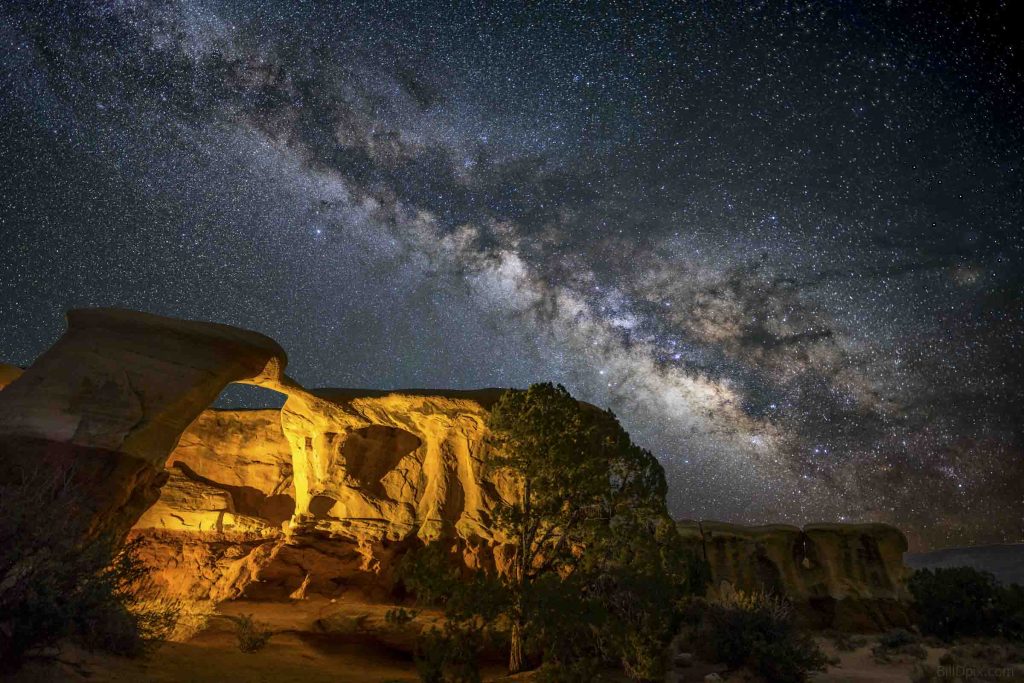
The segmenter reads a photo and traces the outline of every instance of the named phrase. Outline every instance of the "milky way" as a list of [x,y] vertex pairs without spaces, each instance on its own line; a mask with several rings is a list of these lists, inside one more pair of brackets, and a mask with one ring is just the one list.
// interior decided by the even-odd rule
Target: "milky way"
[[308,386],[429,387],[523,386],[542,379],[564,383],[577,397],[611,408],[665,466],[675,515],[752,523],[874,520],[898,523],[916,547],[1021,540],[1024,535],[1024,180],[1023,48],[1013,42],[1008,3],[915,2],[534,4],[121,2],[10,3],[0,10],[0,114],[0,236],[0,359],[26,366],[60,334],[67,307],[112,305],[249,327],[273,336],[290,352],[289,374]]

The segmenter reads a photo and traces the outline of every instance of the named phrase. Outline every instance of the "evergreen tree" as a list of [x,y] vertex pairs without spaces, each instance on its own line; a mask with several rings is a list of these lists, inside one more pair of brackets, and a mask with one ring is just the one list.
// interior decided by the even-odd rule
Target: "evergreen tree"
[[575,401],[564,387],[538,383],[525,391],[508,391],[492,410],[489,425],[500,454],[489,461],[490,468],[505,470],[518,482],[518,497],[495,510],[495,529],[516,547],[514,562],[505,580],[513,602],[510,609],[511,637],[509,668],[512,673],[522,670],[525,662],[524,642],[530,631],[543,631],[542,614],[531,614],[536,595],[547,587],[537,584],[556,576],[558,585],[588,583],[575,573],[591,576],[622,558],[622,551],[652,538],[651,522],[664,522],[666,484],[661,466],[649,452],[633,444],[612,413]]
[[508,390],[492,409],[488,423],[493,454],[484,462],[490,474],[513,483],[491,514],[494,536],[506,545],[508,564],[496,573],[477,572],[468,577],[459,569],[450,549],[438,542],[411,557],[400,572],[404,585],[422,601],[441,606],[446,616],[444,630],[431,630],[421,660],[430,673],[424,680],[474,680],[466,663],[497,635],[509,638],[509,672],[518,672],[539,659],[548,674],[559,680],[586,680],[601,667],[620,666],[633,678],[650,679],[661,674],[662,654],[678,625],[678,603],[684,593],[703,592],[701,576],[666,511],[664,471],[651,453],[633,444],[612,413],[575,400],[564,387],[539,383],[526,390]]

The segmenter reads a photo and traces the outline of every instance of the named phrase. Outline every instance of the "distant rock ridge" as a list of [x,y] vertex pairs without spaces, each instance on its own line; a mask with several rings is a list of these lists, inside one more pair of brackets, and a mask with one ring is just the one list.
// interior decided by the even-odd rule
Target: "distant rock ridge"
[[905,558],[906,565],[914,569],[932,569],[967,566],[993,574],[997,580],[1005,584],[1017,583],[1024,586],[1024,543],[1006,543],[977,546],[956,547],[933,550],[928,552],[908,554]]
[[897,528],[883,524],[809,524],[802,528],[786,525],[746,526],[722,522],[685,520],[676,523],[683,537],[707,560],[712,576],[711,592],[718,595],[725,588],[785,595],[795,603],[805,618],[816,626],[866,630],[910,623],[907,606],[910,597],[905,585],[907,574],[902,558],[908,547],[906,537]]
[[[142,539],[142,551],[164,593],[196,599],[282,599],[300,590],[334,596],[352,589],[384,599],[390,594],[395,561],[411,548],[436,539],[449,544],[469,568],[505,566],[511,551],[491,525],[493,506],[516,495],[510,481],[484,467],[490,448],[485,418],[503,390],[424,390],[306,389],[283,374],[288,358],[275,341],[251,331],[113,309],[70,311],[68,332],[25,372],[0,369],[0,474],[14,462],[74,463],[81,490],[91,497],[94,531],[126,532]],[[820,624],[872,628],[906,621],[902,556],[907,544],[899,530],[883,525],[833,525],[748,527],[712,522],[679,522],[681,534],[712,568],[712,593],[731,588],[786,593]],[[282,409],[220,410],[207,408],[226,384],[235,382],[267,387],[287,396]]]

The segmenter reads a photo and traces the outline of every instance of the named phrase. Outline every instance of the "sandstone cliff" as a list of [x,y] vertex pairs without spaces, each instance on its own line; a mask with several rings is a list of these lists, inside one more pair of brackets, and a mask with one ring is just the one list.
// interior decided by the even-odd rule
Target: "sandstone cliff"
[[910,596],[905,586],[906,571],[902,559],[908,543],[899,529],[883,524],[822,524],[799,527],[784,525],[750,527],[718,522],[681,521],[676,525],[692,548],[707,560],[712,574],[711,594],[731,589],[785,594],[797,604],[806,620],[820,627],[835,626],[856,630],[867,630],[908,623],[907,604]]
[[[375,597],[388,597],[396,560],[413,546],[436,539],[450,545],[468,567],[503,567],[510,552],[490,524],[494,504],[515,494],[509,482],[484,467],[490,448],[484,423],[501,390],[457,391],[306,390],[284,375],[285,353],[275,342],[258,334],[223,326],[109,309],[70,311],[68,332],[24,373],[5,365],[0,374],[0,478],[22,467],[72,472],[90,532],[132,530],[164,593],[195,599],[279,599],[313,592],[332,597],[353,590]],[[678,526],[697,554],[707,559],[713,575],[712,589],[772,590],[790,595],[816,624],[867,628],[906,621],[902,557],[907,542],[897,530],[883,525],[831,525],[747,528],[711,522],[683,522]],[[256,383],[287,395],[282,410],[225,411],[205,409],[230,382]]]
[[26,470],[38,469],[73,474],[79,499],[76,506],[92,532],[107,531],[125,532],[156,499],[166,476],[162,467],[181,434],[229,382],[278,383],[284,381],[285,353],[275,342],[259,334],[216,324],[185,321],[117,309],[70,310],[67,332],[28,369],[0,392],[0,476],[13,477]]
[[281,410],[281,425],[290,444],[295,468],[296,524],[312,530],[376,540],[401,540],[414,536],[427,541],[445,534],[462,538],[491,538],[489,513],[502,482],[481,472],[488,449],[484,434],[487,409],[500,395],[500,390],[423,392],[419,391],[371,392],[355,390],[323,390],[315,392],[294,392]]
[[456,544],[469,567],[501,564],[500,540],[493,537],[489,514],[498,496],[511,496],[507,481],[483,470],[488,448],[484,424],[488,408],[501,395],[499,390],[429,392],[415,391],[320,390],[312,393],[293,387],[281,412],[206,410],[186,432],[167,460],[169,479],[158,502],[136,523],[135,536],[144,536],[151,564],[160,568],[157,579],[169,593],[196,598],[222,599],[241,595],[283,597],[302,589],[334,594],[347,587],[376,595],[387,594],[396,558],[413,544],[444,538]]
[[[135,526],[165,590],[178,595],[219,600],[229,598],[278,599],[309,590],[333,597],[352,591],[378,598],[388,597],[395,560],[416,542],[440,538],[462,552],[467,566],[502,565],[502,547],[489,528],[489,513],[497,497],[513,495],[483,467],[487,449],[484,419],[498,392],[370,392],[355,390],[325,390],[291,395],[280,413],[281,431],[270,428],[274,411],[205,411],[189,429],[167,461],[172,477],[160,500]],[[867,630],[908,623],[902,557],[907,542],[897,529],[881,524],[744,527],[725,523],[683,521],[677,527],[694,552],[707,560],[712,573],[712,595],[728,589],[784,593],[794,600],[806,620],[817,625]],[[282,526],[239,498],[240,474],[231,462],[258,463],[247,484],[258,491],[247,498],[257,502],[270,495],[295,496],[295,516]],[[296,484],[289,487],[289,448]],[[176,481],[193,498],[183,503]],[[267,439],[261,449],[258,434]]]
[[136,526],[142,528],[155,528],[192,531],[279,531],[282,524],[292,518],[295,508],[291,451],[282,431],[279,410],[224,411],[205,410],[187,429],[166,461],[168,479],[157,502],[143,514]]

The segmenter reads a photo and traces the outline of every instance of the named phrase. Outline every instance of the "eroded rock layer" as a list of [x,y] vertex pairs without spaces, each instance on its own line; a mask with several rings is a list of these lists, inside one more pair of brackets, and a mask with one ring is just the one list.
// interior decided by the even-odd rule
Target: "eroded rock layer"
[[488,454],[485,425],[488,408],[500,395],[500,390],[423,392],[419,391],[382,392],[353,390],[322,390],[314,392],[292,392],[280,413],[283,431],[290,444],[295,474],[296,524],[311,530],[365,539],[398,541],[415,536],[426,540],[446,534],[463,538],[490,538],[490,510],[505,484],[499,477],[482,475],[482,464]]
[[906,571],[902,559],[908,543],[899,529],[883,524],[821,524],[799,527],[784,525],[750,527],[718,522],[681,521],[677,525],[682,535],[708,563],[712,577],[711,592],[716,595],[729,590],[766,592],[786,595],[799,607],[805,619],[820,627],[834,626],[854,630],[870,630],[909,623],[906,606],[909,598],[905,585]]
[[[293,391],[279,415],[280,428],[273,428],[275,411],[206,411],[191,426],[167,461],[170,479],[160,500],[136,526],[166,592],[185,597],[220,600],[229,598],[274,599],[318,593],[334,597],[350,591],[385,599],[392,588],[392,571],[401,555],[421,542],[442,539],[471,567],[503,566],[507,552],[490,529],[490,511],[498,498],[512,495],[509,486],[482,467],[487,454],[486,414],[499,392],[372,392],[353,390]],[[903,557],[907,542],[896,528],[878,524],[744,527],[725,523],[684,521],[677,525],[694,552],[707,560],[712,574],[711,594],[734,590],[782,593],[792,598],[806,620],[816,625],[865,630],[907,623]],[[294,516],[283,524],[262,514],[252,502],[275,496],[294,496]],[[255,490],[244,503],[238,491],[245,486]]]
[[[484,424],[500,390],[458,391],[305,390],[283,374],[287,356],[275,342],[251,331],[112,309],[70,311],[67,333],[26,371],[0,365],[0,476],[10,483],[35,471],[74,475],[75,514],[88,520],[85,533],[133,531],[163,593],[199,600],[300,598],[311,592],[334,597],[352,589],[384,599],[393,588],[392,574],[399,558],[411,548],[435,540],[447,543],[469,568],[506,566],[510,550],[490,524],[494,505],[515,495],[510,482],[484,466],[491,448]],[[680,531],[712,571],[712,593],[733,590],[778,592],[790,596],[811,622],[852,628],[873,628],[906,622],[902,533],[885,525],[837,525],[746,527],[710,522],[680,522]],[[274,389],[288,396],[282,410],[206,410],[227,383],[251,383]]]
[[279,410],[251,410],[235,411],[205,410],[188,428],[166,461],[168,479],[157,502],[142,515],[136,527],[191,531],[279,531],[282,524],[292,518],[295,508],[291,451],[282,431]]
[[126,531],[157,498],[166,476],[162,466],[182,433],[231,381],[276,384],[284,380],[285,353],[274,341],[256,333],[216,324],[179,320],[118,309],[70,310],[67,332],[26,370],[0,392],[0,476],[16,478],[33,469],[65,473],[74,477],[77,513],[90,520],[90,532],[109,531],[115,533]]
[[[441,538],[451,541],[468,567],[502,566],[505,551],[490,529],[490,512],[498,498],[512,496],[508,481],[482,467],[487,455],[485,415],[501,391],[448,392],[339,390],[306,391],[292,386],[282,411],[207,410],[191,425],[167,460],[168,481],[158,502],[136,523],[135,536],[143,536],[160,584],[170,593],[190,598],[286,597],[301,589],[328,594],[354,588],[376,596],[389,592],[395,560],[411,546]],[[269,501],[283,503],[271,509]]]

